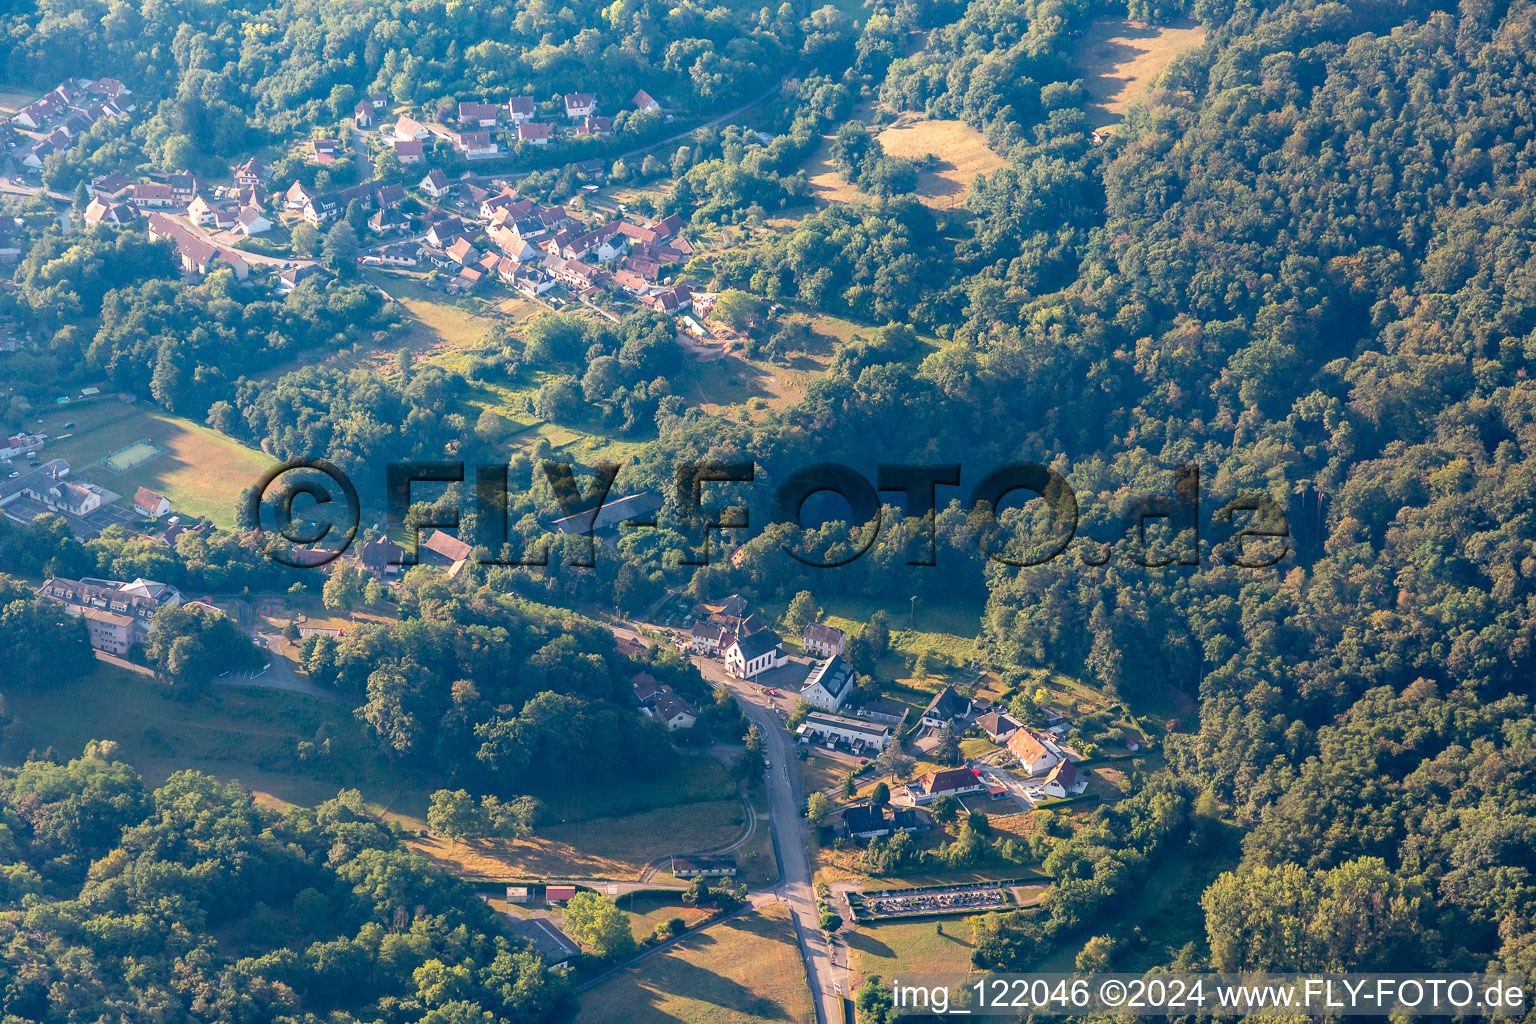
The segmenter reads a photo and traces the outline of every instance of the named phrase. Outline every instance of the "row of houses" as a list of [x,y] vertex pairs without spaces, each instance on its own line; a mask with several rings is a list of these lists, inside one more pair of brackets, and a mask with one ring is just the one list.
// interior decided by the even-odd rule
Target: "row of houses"
[[39,99],[17,111],[10,119],[10,125],[33,131],[51,130],[46,136],[36,139],[20,159],[21,165],[34,169],[41,169],[48,157],[71,147],[79,137],[104,118],[126,120],[136,108],[132,94],[119,80],[108,78],[95,79],[69,78]]
[[249,277],[249,264],[234,250],[217,245],[190,231],[171,217],[158,213],[151,213],[148,218],[148,235],[151,241],[166,239],[173,241],[184,272],[203,276],[222,266],[226,266],[233,271],[237,279],[243,281]]
[[[436,122],[402,116],[382,134],[384,143],[393,147],[402,167],[424,160],[424,142],[433,135],[443,139],[469,160],[498,156],[500,146],[492,133],[507,128],[513,142],[544,147],[566,133],[590,136],[609,135],[613,130],[613,119],[599,114],[596,94],[577,92],[563,95],[561,103],[565,117],[573,124],[568,128],[549,121],[539,120],[539,105],[533,97],[514,97],[502,104],[468,99],[457,104],[457,109],[440,110]],[[358,102],[353,111],[354,125],[361,130],[371,130],[384,114],[371,98]],[[630,100],[636,110],[653,113],[661,110],[660,104],[642,89]],[[441,123],[455,118],[458,130],[451,130]]]

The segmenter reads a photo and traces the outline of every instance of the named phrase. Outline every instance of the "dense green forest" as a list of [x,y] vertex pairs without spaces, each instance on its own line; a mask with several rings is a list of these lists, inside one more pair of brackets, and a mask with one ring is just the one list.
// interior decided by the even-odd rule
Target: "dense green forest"
[[0,889],[10,910],[0,916],[0,1001],[11,1020],[97,1019],[105,1013],[127,1020],[303,1021],[327,1020],[454,1021],[564,1019],[574,1007],[571,985],[563,973],[550,970],[525,941],[506,934],[497,915],[471,888],[401,848],[399,838],[370,813],[355,790],[313,808],[276,812],[255,805],[248,790],[193,772],[178,773],[150,793],[130,766],[113,760],[110,742],[96,744],[67,764],[38,759],[0,773]]

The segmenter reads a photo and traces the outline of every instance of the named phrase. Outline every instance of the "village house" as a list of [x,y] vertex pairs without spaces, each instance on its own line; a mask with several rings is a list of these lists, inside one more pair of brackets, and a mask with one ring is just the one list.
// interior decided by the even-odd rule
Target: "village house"
[[332,139],[313,139],[311,143],[312,153],[316,162],[323,165],[334,162],[338,157],[341,147],[339,141]]
[[1055,744],[1034,735],[1030,730],[1022,727],[1013,732],[1007,743],[1007,748],[1027,774],[1034,776],[1043,774],[1065,759]]
[[271,221],[259,207],[247,205],[241,208],[234,229],[238,233],[247,237],[263,234],[271,230],[273,226]]
[[722,625],[701,619],[693,624],[690,631],[690,644],[695,653],[704,653],[713,654],[718,653],[722,645],[728,645],[734,638],[734,633]]
[[286,209],[293,210],[300,210],[306,207],[316,195],[301,182],[296,180],[290,186],[284,194],[284,204]]
[[507,103],[508,115],[508,121],[515,126],[530,122],[536,115],[536,103],[532,97],[511,97]]
[[326,271],[316,264],[307,263],[292,266],[282,271],[279,276],[278,291],[283,294],[291,292],[306,279],[320,275],[327,275]]
[[643,301],[652,308],[663,313],[674,315],[686,307],[691,309],[691,288],[685,284],[680,284],[673,287],[658,291],[644,297]]
[[169,237],[174,243],[184,271],[204,276],[219,265],[228,266],[239,280],[245,281],[249,272],[249,265],[234,251],[217,246],[195,235],[166,215],[155,213],[149,216],[149,237],[152,242]]
[[647,704],[659,694],[670,691],[670,687],[661,683],[650,673],[642,670],[631,677],[631,685],[637,700],[643,705]]
[[892,737],[890,727],[874,722],[848,718],[813,710],[796,730],[796,734],[805,743],[816,741],[828,746],[841,744],[857,751],[871,749],[877,752],[885,749],[891,743]]
[[237,219],[237,213],[233,208],[221,203],[211,203],[200,194],[193,198],[186,210],[187,217],[195,226],[220,230],[233,226]]
[[456,278],[449,282],[448,290],[452,292],[470,292],[475,290],[482,280],[484,275],[479,269],[469,266],[461,266]]
[[158,183],[138,183],[133,186],[130,195],[130,202],[137,207],[144,208],[167,208],[175,205],[175,198],[169,185]]
[[727,674],[739,678],[750,680],[768,671],[781,667],[787,663],[787,658],[783,650],[781,638],[772,629],[763,629],[749,635],[737,637],[726,650],[724,657]]
[[26,454],[42,450],[45,444],[45,437],[40,434],[18,434],[10,436],[0,436],[0,458],[13,459]]
[[136,211],[131,205],[107,201],[99,196],[93,198],[88,205],[84,215],[86,223],[94,225],[103,224],[114,227],[121,227],[136,218]]
[[613,273],[614,282],[622,289],[634,295],[641,296],[649,291],[650,285],[644,278],[630,270],[620,268]]
[[546,146],[555,136],[555,129],[552,125],[534,122],[525,122],[517,125],[517,142],[538,146]]
[[920,719],[922,724],[931,728],[941,728],[947,723],[963,720],[971,713],[972,701],[963,697],[950,685],[945,685],[934,697],[921,714]]
[[384,234],[407,230],[410,225],[410,220],[401,212],[392,208],[386,207],[378,210],[369,218],[367,225],[370,231],[377,234]]
[[799,693],[800,698],[808,703],[825,711],[836,712],[842,707],[854,690],[854,674],[850,666],[839,655],[835,654],[816,664]]
[[580,125],[574,130],[576,134],[595,136],[604,136],[611,135],[613,131],[613,123],[611,118],[603,116],[589,116],[583,118]]
[[596,113],[597,106],[595,95],[586,93],[573,93],[564,95],[564,104],[566,116],[573,120],[577,120],[588,117]]
[[551,529],[560,534],[582,534],[588,532],[599,533],[616,529],[621,524],[627,522],[643,522],[648,525],[654,523],[654,513],[662,507],[662,501],[652,494],[642,492],[607,501],[594,513],[586,512],[560,518],[551,523]]
[[940,796],[962,796],[987,790],[988,786],[973,769],[961,767],[927,773],[907,785],[906,792],[910,800],[917,805],[928,805]]
[[392,128],[392,135],[396,140],[405,141],[418,141],[425,140],[431,131],[425,125],[408,116],[401,116]]
[[132,181],[119,171],[114,171],[106,175],[100,176],[92,180],[88,186],[88,190],[92,196],[108,199],[117,199],[131,192],[133,185]]
[[801,640],[803,649],[806,653],[828,658],[842,653],[846,644],[846,635],[843,630],[817,622],[808,622],[803,629]]
[[401,140],[395,142],[392,147],[400,165],[404,167],[423,163],[425,146],[422,142],[413,140],[407,141]]
[[498,106],[494,104],[468,101],[461,101],[458,105],[458,121],[461,126],[481,128],[495,128],[498,122]]
[[649,94],[643,89],[637,91],[632,98],[631,102],[639,111],[650,113],[661,111],[660,104]]
[[436,565],[452,565],[467,560],[472,553],[472,546],[440,530],[435,530],[421,541],[421,547],[425,553],[418,551],[418,558],[423,564]]
[[654,696],[646,710],[671,731],[694,727],[696,715],[692,707],[680,697],[671,692],[663,692]]
[[168,182],[173,198],[177,204],[184,205],[190,203],[200,190],[200,185],[195,175],[190,173],[169,174]]
[[733,877],[739,872],[733,855],[673,855],[670,860],[674,877],[681,879],[691,879],[697,877]]
[[917,832],[921,827],[916,811],[909,809],[893,809],[877,808],[865,805],[857,805],[845,809],[842,816],[843,833],[851,839],[862,841],[891,835],[897,832]]
[[455,148],[468,159],[481,159],[493,157],[499,152],[498,146],[487,131],[473,131],[459,134],[455,141]]
[[139,487],[136,492],[133,501],[135,510],[147,518],[157,518],[170,512],[172,507],[171,502],[165,496],[144,487]]
[[360,100],[355,106],[353,112],[353,119],[355,127],[361,130],[368,130],[373,126],[376,114],[372,105],[365,100]]
[[974,724],[982,730],[992,742],[1001,744],[1006,742],[1011,735],[1020,728],[1020,724],[1004,712],[994,710],[978,716]]
[[555,922],[542,918],[527,918],[507,917],[504,923],[510,931],[529,942],[546,964],[553,967],[570,962],[582,954],[580,946],[557,927]]
[[452,260],[462,266],[475,262],[479,257],[479,252],[466,237],[460,237],[447,248],[447,253]]
[[1052,768],[1041,788],[1045,795],[1059,798],[1080,795],[1086,790],[1088,783],[1087,774],[1079,772],[1071,761],[1063,759]]
[[456,217],[447,216],[431,225],[424,239],[430,244],[445,248],[460,237],[468,237],[470,229],[463,221]]
[[397,575],[401,572],[406,553],[404,548],[386,537],[380,537],[364,544],[359,553],[359,563],[363,570],[378,578]]
[[233,174],[235,183],[243,187],[258,187],[271,178],[272,170],[267,164],[258,157],[252,156],[234,170]]
[[377,250],[372,257],[377,260],[380,264],[388,266],[415,266],[419,264],[423,248],[421,244],[410,240],[406,240]]
[[447,177],[442,170],[434,168],[417,184],[419,188],[434,198],[440,198],[448,194],[451,187]]

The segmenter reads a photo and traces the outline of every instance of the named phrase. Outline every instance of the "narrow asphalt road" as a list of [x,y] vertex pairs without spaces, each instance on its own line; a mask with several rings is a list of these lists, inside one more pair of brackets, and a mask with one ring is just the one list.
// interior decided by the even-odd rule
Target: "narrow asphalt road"
[[[772,763],[765,780],[774,845],[782,879],[772,892],[780,894],[790,909],[815,1006],[818,1024],[842,1024],[842,999],[848,994],[849,976],[846,949],[830,945],[819,929],[812,867],[806,846],[807,823],[800,813],[805,801],[802,779],[795,762],[795,744],[766,696],[759,695],[753,685],[727,676],[722,660],[695,655],[692,659],[708,683],[728,686],[751,723],[756,724],[764,735],[768,760]],[[651,644],[632,623],[611,624],[615,636]]]
[[790,909],[816,1007],[819,1024],[839,1024],[842,1019],[840,1004],[847,988],[846,957],[838,957],[818,928],[819,917],[813,885],[813,871],[806,847],[806,823],[800,812],[804,802],[803,784],[795,762],[794,742],[775,713],[757,700],[751,685],[727,676],[722,661],[706,657],[693,658],[707,682],[729,686],[749,720],[763,732],[770,766],[766,780],[775,847],[781,870],[780,888]]

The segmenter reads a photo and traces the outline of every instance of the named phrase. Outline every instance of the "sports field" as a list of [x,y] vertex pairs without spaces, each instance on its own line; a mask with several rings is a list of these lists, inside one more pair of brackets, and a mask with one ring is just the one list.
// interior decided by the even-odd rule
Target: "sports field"
[[144,405],[128,406],[112,398],[53,410],[29,426],[50,436],[43,456],[68,459],[73,471],[87,480],[98,480],[129,500],[141,485],[164,495],[172,502],[173,512],[208,518],[223,530],[235,527],[235,506],[243,489],[256,482],[275,460],[213,430]]
[[151,441],[138,441],[113,453],[102,460],[102,465],[113,472],[124,473],[141,465],[161,454],[161,449]]

